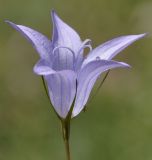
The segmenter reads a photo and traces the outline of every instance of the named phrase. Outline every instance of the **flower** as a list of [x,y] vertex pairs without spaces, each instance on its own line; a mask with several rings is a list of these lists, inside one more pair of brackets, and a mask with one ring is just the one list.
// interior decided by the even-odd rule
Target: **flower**
[[[145,36],[145,34],[121,36],[113,39],[100,45],[96,48],[92,50],[90,42],[92,42],[88,39],[83,42],[77,32],[60,19],[58,15],[53,11],[51,12],[53,24],[53,35],[51,40],[42,34],[28,27],[21,25],[17,25],[9,21],[6,22],[18,31],[31,42],[34,47],[40,56],[40,60],[36,64],[34,67],[34,72],[39,75],[44,76],[48,88],[50,99],[54,108],[57,113],[62,119],[66,118],[73,104],[72,113],[72,117],[76,116],[82,111],[88,100],[91,91],[98,77],[104,72],[110,69],[121,67],[129,67],[129,65],[125,63],[111,60],[111,59],[128,46],[137,40]],[[84,57],[83,52],[86,47],[90,47],[90,51],[86,57]]]

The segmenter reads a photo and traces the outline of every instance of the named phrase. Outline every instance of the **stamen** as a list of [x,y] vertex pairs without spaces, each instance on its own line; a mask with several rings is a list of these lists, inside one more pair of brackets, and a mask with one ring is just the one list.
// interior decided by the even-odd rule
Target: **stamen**
[[59,47],[55,47],[52,52],[54,54],[56,50],[61,49],[59,48],[64,48],[70,51],[70,54],[71,52],[74,58],[75,61],[75,54],[73,50],[68,47],[62,46],[57,46]]
[[82,45],[79,50],[78,52],[78,56],[77,56],[78,58],[80,54],[83,49],[88,48],[90,49],[90,52],[92,50],[91,41],[90,39],[86,39],[82,44]]
[[87,42],[90,46],[91,44],[91,40],[90,39],[86,39],[82,44],[82,45],[86,44],[87,46]]
[[91,52],[92,48],[91,43],[91,40],[90,39],[86,39],[81,45],[81,46],[77,54],[76,61],[74,66],[75,70],[78,70],[78,67],[79,69],[83,61],[84,57],[83,53],[84,55],[84,52],[82,52],[85,48],[89,48]]

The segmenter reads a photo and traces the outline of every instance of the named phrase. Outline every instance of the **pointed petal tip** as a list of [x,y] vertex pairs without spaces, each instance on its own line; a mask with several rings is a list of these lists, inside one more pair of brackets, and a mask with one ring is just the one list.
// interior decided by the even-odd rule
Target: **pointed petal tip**
[[17,24],[14,23],[8,20],[3,21],[8,24],[12,27],[16,29],[19,29]]
[[54,21],[58,19],[60,19],[58,15],[54,9],[52,9],[51,12],[52,21]]
[[118,62],[120,63],[122,67],[127,68],[132,68],[129,64],[122,62]]
[[[126,35],[126,37],[129,36],[130,37],[134,37],[135,39],[139,39],[144,37],[148,35],[148,33],[143,33],[139,34],[132,34]],[[124,36],[125,36],[125,35],[124,34]],[[120,35],[120,37],[121,37],[121,36]],[[122,37],[123,37],[123,36],[122,35]]]
[[15,25],[14,23],[8,20],[4,20],[4,22],[12,26]]
[[135,38],[134,39],[135,41],[145,37],[149,34],[147,33],[141,33],[143,34],[129,35]]
[[52,8],[51,13],[52,14],[57,14],[54,8],[53,10]]
[[8,20],[5,20],[5,22],[13,28],[17,30],[18,31],[22,32],[22,31],[19,26],[21,25],[19,25],[14,23]]
[[9,23],[9,20],[4,20],[5,23]]
[[145,33],[137,35],[140,37],[138,38],[142,38],[148,35],[148,33]]
[[[111,62],[117,64],[117,67],[126,68],[132,68],[130,65],[124,62],[114,61],[116,60],[111,60]],[[108,62],[106,59],[105,62]],[[104,61],[103,59],[102,61]],[[109,60],[109,62],[110,62],[110,61]]]

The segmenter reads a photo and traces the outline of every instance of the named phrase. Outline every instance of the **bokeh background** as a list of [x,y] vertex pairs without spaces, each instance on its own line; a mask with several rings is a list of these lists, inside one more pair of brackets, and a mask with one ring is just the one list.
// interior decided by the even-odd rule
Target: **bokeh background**
[[80,33],[82,39],[91,38],[94,47],[110,39],[121,35],[130,34],[136,34],[148,32],[149,36],[135,43],[116,57],[117,60],[125,61],[131,65],[133,69],[117,69],[112,71],[101,89],[92,102],[88,102],[88,110],[72,121],[71,140],[71,149],[73,160],[152,160],[152,40],[151,36],[152,32],[152,0],[23,0],[0,0],[0,160],[65,160],[64,146],[61,135],[60,124],[50,105],[43,88],[41,78],[33,74],[32,68],[38,59],[36,52],[28,42],[18,33],[4,22],[5,19],[34,28],[50,37],[52,33],[52,25],[50,19],[50,10],[54,8],[63,20],[74,28]]

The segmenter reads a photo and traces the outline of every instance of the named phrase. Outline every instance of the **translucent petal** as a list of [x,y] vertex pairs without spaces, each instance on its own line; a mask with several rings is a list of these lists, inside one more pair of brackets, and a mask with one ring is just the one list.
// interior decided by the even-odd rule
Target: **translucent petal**
[[50,65],[46,60],[42,59],[40,59],[36,64],[33,69],[34,72],[39,75],[48,75],[56,73],[56,71],[52,69]]
[[[52,11],[51,14],[52,14],[53,28],[53,37],[52,42],[54,46],[55,47],[60,46],[64,46],[72,49],[75,53],[76,55],[81,45],[81,43],[82,43],[80,38],[77,32],[72,28],[60,19],[58,15],[54,12],[56,11]],[[77,57],[77,55],[74,56]]]
[[39,54],[41,58],[48,60],[50,60],[50,58],[52,50],[51,42],[47,37],[40,33],[28,27],[21,25],[17,25],[9,21],[6,21],[8,24],[18,31],[31,43],[32,43],[33,47],[36,49]]
[[113,39],[102,44],[96,48],[92,50],[84,61],[82,65],[83,66],[84,66],[91,61],[95,60],[97,56],[98,57],[101,59],[108,60],[110,60],[120,52],[128,46],[130,45],[137,40],[138,40],[144,37],[147,34],[140,34],[138,35],[131,35],[123,36],[116,38]]
[[48,75],[50,76],[45,76],[46,81],[48,86],[49,93],[51,100],[52,103],[55,110],[60,117],[65,118],[67,115],[70,109],[76,93],[76,76],[74,72],[72,71],[65,70],[63,71],[57,72],[56,74]]
[[70,49],[71,48],[65,47],[60,46],[55,48],[54,47],[53,53],[53,57],[52,68],[59,71],[60,70],[74,70],[75,56],[74,52]]
[[89,97],[91,91],[96,81],[96,80],[101,73],[113,68],[122,67],[129,67],[129,65],[125,63],[121,62],[112,61],[104,60],[97,60],[89,63],[82,69],[78,75],[78,82],[77,93],[74,107],[73,112],[73,117],[78,115],[83,109],[85,105],[86,104]]

